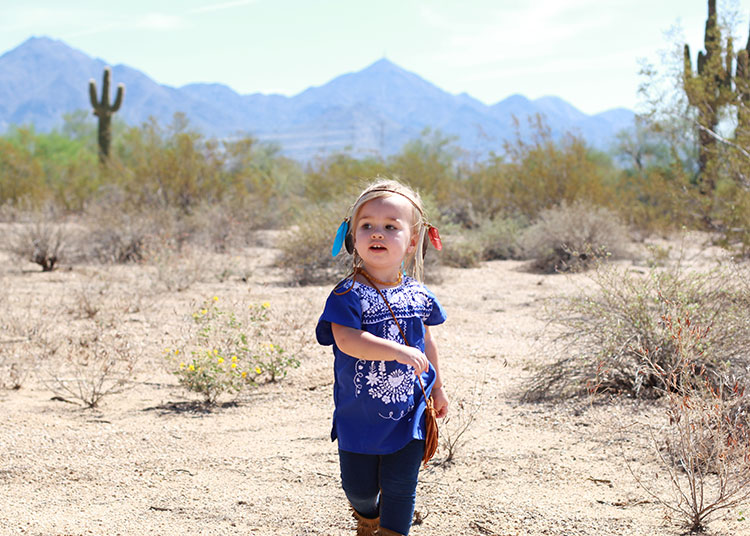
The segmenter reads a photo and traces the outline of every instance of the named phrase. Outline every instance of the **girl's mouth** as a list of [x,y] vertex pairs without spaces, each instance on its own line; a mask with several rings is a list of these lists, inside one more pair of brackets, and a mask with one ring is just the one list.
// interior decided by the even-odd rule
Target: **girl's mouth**
[[387,249],[383,246],[378,244],[375,244],[369,247],[370,250],[380,251],[384,251]]

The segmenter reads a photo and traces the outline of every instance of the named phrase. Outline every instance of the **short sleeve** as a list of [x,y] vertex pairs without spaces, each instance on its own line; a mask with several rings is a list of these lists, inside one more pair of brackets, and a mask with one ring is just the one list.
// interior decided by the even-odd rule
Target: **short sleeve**
[[356,329],[362,329],[362,309],[359,297],[357,293],[351,290],[347,291],[344,283],[335,289],[329,296],[326,302],[324,310],[318,321],[316,328],[316,337],[320,345],[328,346],[334,344],[334,340],[331,325],[333,323]]
[[446,313],[442,306],[432,292],[425,288],[428,297],[432,305],[430,313],[424,321],[424,324],[429,326],[441,324],[447,319]]

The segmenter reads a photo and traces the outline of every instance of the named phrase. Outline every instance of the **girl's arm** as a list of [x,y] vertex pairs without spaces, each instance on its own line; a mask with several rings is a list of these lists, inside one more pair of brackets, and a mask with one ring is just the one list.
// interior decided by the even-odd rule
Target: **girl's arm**
[[415,369],[415,373],[420,374],[428,369],[428,357],[418,349],[401,344],[395,341],[384,339],[365,331],[340,325],[335,323],[330,323],[336,344],[340,350],[349,355],[361,359],[376,361],[396,361],[406,365],[410,365]]
[[433,366],[436,372],[436,379],[431,394],[438,417],[444,417],[448,414],[449,401],[443,387],[443,380],[440,372],[438,352],[436,343],[432,337],[429,326],[425,326],[425,353],[427,358]]

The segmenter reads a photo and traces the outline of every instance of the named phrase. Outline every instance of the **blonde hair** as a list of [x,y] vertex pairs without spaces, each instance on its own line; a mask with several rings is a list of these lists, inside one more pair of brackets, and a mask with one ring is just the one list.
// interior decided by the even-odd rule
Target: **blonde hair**
[[[408,200],[412,207],[412,218],[411,237],[416,236],[416,248],[404,260],[404,272],[419,281],[423,281],[424,269],[424,261],[425,235],[429,226],[425,213],[423,203],[419,194],[409,187],[396,180],[377,177],[374,182],[365,188],[356,201],[349,209],[350,221],[350,232],[354,232],[360,210],[364,204],[374,199],[396,195],[402,196]],[[362,266],[362,260],[355,248],[353,255],[353,261],[352,274]]]

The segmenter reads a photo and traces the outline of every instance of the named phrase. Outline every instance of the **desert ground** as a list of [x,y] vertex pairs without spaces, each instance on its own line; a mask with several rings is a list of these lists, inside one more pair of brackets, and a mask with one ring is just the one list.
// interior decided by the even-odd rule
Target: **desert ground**
[[[273,265],[275,239],[271,233],[250,247],[224,254],[200,252],[158,265],[63,265],[52,273],[4,254],[0,259],[1,308],[6,333],[0,333],[0,364],[19,371],[21,388],[0,390],[0,535],[89,535],[354,535],[354,524],[339,482],[336,446],[329,438],[332,408],[332,353],[315,342],[314,327],[332,284],[302,287],[290,284],[288,275]],[[451,420],[442,425],[444,435],[454,438],[468,417],[476,418],[457,442],[450,463],[444,445],[420,476],[413,536],[595,535],[674,536],[685,533],[679,519],[636,482],[637,475],[655,495],[670,498],[670,485],[646,434],[639,432],[638,423],[658,424],[663,415],[653,403],[627,401],[597,405],[585,400],[537,403],[521,402],[521,392],[534,367],[551,361],[557,344],[543,309],[547,300],[588,285],[589,275],[541,275],[519,261],[492,261],[473,269],[441,268],[439,280],[429,284],[448,312],[448,322],[432,330],[439,345],[443,374],[452,402]],[[264,384],[237,397],[226,395],[214,409],[199,404],[200,398],[181,387],[165,365],[164,352],[180,337],[191,311],[213,295],[223,303],[268,303],[278,340],[302,362],[283,381]],[[42,358],[32,340],[38,333],[53,341],[93,327],[114,330],[137,351],[138,363],[128,390],[105,397],[96,409],[87,409],[49,388],[60,355]],[[709,535],[750,535],[750,522],[743,513],[749,505],[719,513],[709,525]],[[619,261],[622,269],[644,270],[640,260]],[[97,308],[92,318],[83,309]],[[174,283],[181,276],[190,284]]]

